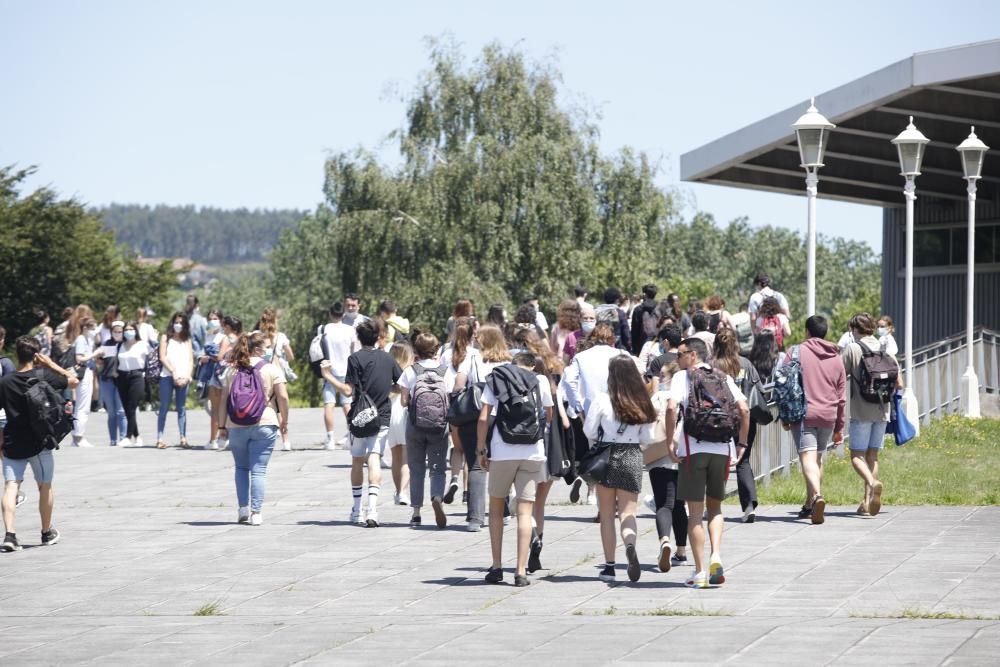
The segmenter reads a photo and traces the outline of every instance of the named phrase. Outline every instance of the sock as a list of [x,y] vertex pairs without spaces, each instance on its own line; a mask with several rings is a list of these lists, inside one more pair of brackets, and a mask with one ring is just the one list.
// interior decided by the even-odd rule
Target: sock
[[369,512],[375,512],[376,510],[380,489],[380,485],[372,484],[368,484],[368,508]]
[[605,563],[605,567],[609,567],[613,569],[614,569],[615,565],[615,561],[608,561]]
[[361,508],[362,496],[362,486],[352,486],[353,506],[353,510],[355,513],[359,512]]
[[327,431],[326,433],[326,437],[328,441],[333,441],[335,438],[335,432],[333,431]]

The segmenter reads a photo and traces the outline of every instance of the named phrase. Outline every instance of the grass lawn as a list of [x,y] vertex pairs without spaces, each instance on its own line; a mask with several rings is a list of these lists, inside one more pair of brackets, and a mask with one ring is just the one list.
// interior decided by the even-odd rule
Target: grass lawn
[[[883,503],[891,505],[1000,505],[1000,420],[992,419],[972,420],[957,416],[947,416],[922,429],[919,437],[902,447],[896,447],[891,436],[886,439],[886,444],[880,455],[879,479],[884,483]],[[857,505],[863,498],[863,482],[851,466],[849,454],[843,456],[836,453],[826,456],[822,493],[828,503],[838,505]],[[805,492],[804,480],[796,467],[789,477],[774,476],[770,485],[761,485],[758,490],[760,504],[802,504]]]

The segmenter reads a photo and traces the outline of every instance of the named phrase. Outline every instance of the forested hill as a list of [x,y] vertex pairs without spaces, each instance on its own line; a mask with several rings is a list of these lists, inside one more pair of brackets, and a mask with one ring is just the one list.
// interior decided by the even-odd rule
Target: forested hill
[[261,261],[276,244],[283,231],[296,225],[304,217],[305,212],[293,210],[251,210],[243,208],[230,210],[207,207],[158,205],[154,206],[114,204],[90,211],[102,218],[105,228],[114,231],[119,242],[126,244],[144,257],[182,257],[209,264]]

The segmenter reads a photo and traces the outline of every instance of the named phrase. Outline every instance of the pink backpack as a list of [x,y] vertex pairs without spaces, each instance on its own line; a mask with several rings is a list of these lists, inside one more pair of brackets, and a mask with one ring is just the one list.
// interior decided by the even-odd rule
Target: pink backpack
[[264,388],[264,382],[261,376],[260,369],[268,362],[261,360],[252,368],[236,366],[227,404],[227,410],[229,418],[234,424],[245,426],[254,425],[259,422],[267,405],[267,399]]

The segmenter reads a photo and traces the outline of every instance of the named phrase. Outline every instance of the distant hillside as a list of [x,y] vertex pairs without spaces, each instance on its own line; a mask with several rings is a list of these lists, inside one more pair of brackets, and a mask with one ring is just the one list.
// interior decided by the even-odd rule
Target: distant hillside
[[255,262],[262,260],[277,242],[283,230],[294,227],[306,213],[294,210],[250,210],[245,208],[229,210],[207,207],[158,205],[154,207],[146,206],[113,204],[107,207],[92,209],[92,213],[101,216],[106,228],[115,232],[119,242],[126,244],[144,257],[183,257],[207,264]]

